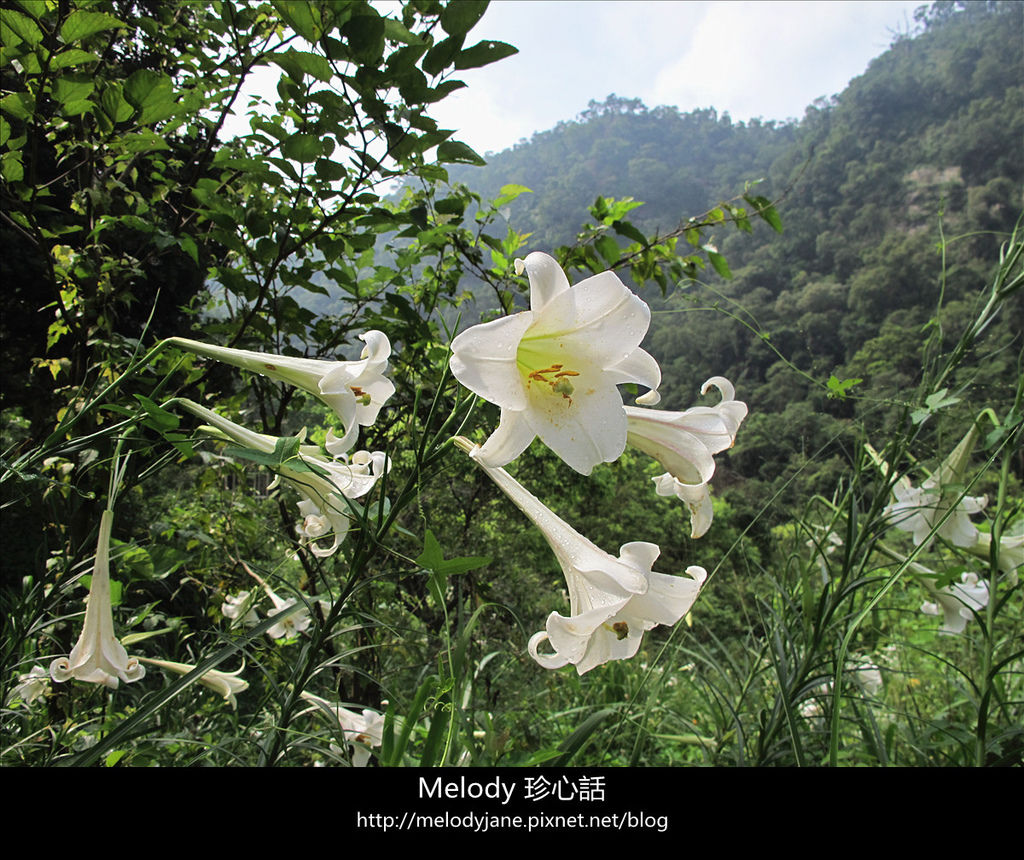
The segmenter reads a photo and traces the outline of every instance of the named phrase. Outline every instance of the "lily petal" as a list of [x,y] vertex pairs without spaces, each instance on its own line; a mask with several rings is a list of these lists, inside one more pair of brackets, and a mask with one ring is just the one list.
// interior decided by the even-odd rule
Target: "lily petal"
[[540,252],[533,252],[524,259],[517,259],[513,265],[517,276],[527,272],[530,285],[530,302],[532,310],[539,311],[554,297],[571,288],[563,270],[551,256]]
[[656,493],[660,496],[670,496],[674,495],[685,503],[690,514],[691,522],[691,538],[697,539],[703,536],[709,529],[713,520],[713,507],[708,483],[694,484],[687,484],[680,481],[668,472],[652,479],[655,483]]
[[523,312],[518,314],[475,326],[459,334],[452,342],[451,370],[458,380],[473,392],[504,409],[523,410],[527,407],[526,387],[517,365],[517,352],[521,339],[533,320],[533,313]]
[[351,747],[352,764],[355,768],[367,766],[371,749],[382,745],[385,716],[371,709],[363,709],[361,714],[350,710],[310,693],[303,691],[300,695],[304,699],[316,705],[318,709],[332,715],[344,737]]

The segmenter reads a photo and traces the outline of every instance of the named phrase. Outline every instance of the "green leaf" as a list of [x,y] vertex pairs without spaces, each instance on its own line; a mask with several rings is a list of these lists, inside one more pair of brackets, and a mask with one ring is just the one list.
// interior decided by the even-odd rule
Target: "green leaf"
[[559,745],[560,757],[552,762],[553,766],[565,767],[569,762],[606,719],[615,713],[614,709],[609,708],[598,711],[591,715],[567,738]]
[[319,9],[307,0],[276,0],[271,4],[285,22],[300,36],[309,43],[316,43],[323,34],[321,14]]
[[105,757],[104,762],[104,767],[114,767],[127,752],[127,750],[114,750]]
[[9,183],[21,182],[24,177],[24,170],[21,152],[11,151],[3,153],[0,157],[0,175]]
[[99,57],[93,53],[76,48],[72,48],[61,51],[51,57],[50,68],[54,71],[69,67],[91,62],[99,62]]
[[334,76],[333,71],[327,59],[321,55],[289,49],[288,51],[273,56],[273,62],[281,67],[296,83],[302,83],[304,74],[324,82],[330,82]]
[[460,216],[465,212],[466,201],[458,197],[453,196],[436,201],[435,210],[438,214]]
[[384,18],[385,33],[385,37],[390,41],[408,45],[412,45],[417,46],[421,44],[421,39],[415,34],[408,30],[402,22],[393,18]]
[[347,173],[347,169],[340,163],[327,159],[319,159],[316,163],[314,170],[316,174],[320,179],[330,182],[336,181],[344,177]]
[[757,213],[777,232],[782,234],[783,230],[782,221],[774,207],[769,205]]
[[53,88],[53,97],[64,106],[88,99],[94,88],[94,80],[88,76],[68,74],[57,79]]
[[302,436],[280,437],[275,444],[275,450],[271,453],[230,445],[226,446],[224,452],[226,456],[249,460],[275,469],[286,468],[293,472],[310,472],[314,474],[321,474],[324,470],[309,463],[299,456],[299,448],[303,440]]
[[385,19],[381,18],[369,5],[366,9],[373,14],[362,14],[353,16],[342,28],[352,57],[359,63],[369,65],[376,65],[383,55],[386,29]]
[[281,149],[283,155],[298,162],[306,163],[316,161],[323,153],[323,145],[321,140],[318,136],[310,134],[294,134],[283,142]]
[[637,228],[628,221],[616,220],[611,223],[612,229],[617,233],[642,245],[648,245],[648,238]]
[[76,10],[61,24],[60,37],[65,44],[76,42],[102,31],[119,28],[128,28],[127,24],[112,15],[105,13]]
[[421,64],[423,71],[432,76],[438,75],[451,64],[461,49],[464,41],[463,36],[453,36],[442,41],[429,50]]
[[731,279],[732,275],[731,271],[724,256],[705,248],[708,258],[716,272],[724,279]]
[[34,47],[42,41],[43,35],[37,23],[27,16],[14,10],[4,9],[0,11],[0,39],[8,50],[20,41],[25,43],[30,47]]
[[781,219],[770,200],[764,196],[744,195],[744,199],[754,207],[757,215],[770,225],[777,233],[783,233],[783,227]]
[[47,13],[49,5],[48,0],[18,0],[18,5],[30,15],[38,20]]
[[176,111],[177,106],[174,100],[173,84],[169,76],[147,69],[139,69],[126,80],[124,87],[124,97],[142,112],[138,121],[142,124],[149,124],[168,117]]
[[445,141],[437,147],[437,161],[443,163],[459,163],[477,165],[485,165],[486,161],[469,146],[459,141]]
[[490,564],[493,559],[486,557],[463,557],[444,560],[442,548],[431,530],[427,528],[424,538],[424,550],[416,560],[421,567],[443,577],[461,574]]
[[487,8],[488,4],[487,0],[457,0],[457,2],[449,2],[442,12],[440,18],[441,25],[445,32],[453,36],[460,36],[465,34],[480,20]]
[[620,250],[618,245],[612,237],[606,234],[603,234],[597,237],[594,244],[597,250],[611,266],[618,262],[620,255]]
[[835,399],[845,399],[847,396],[847,390],[863,382],[862,378],[851,378],[840,380],[833,373],[827,383],[829,391],[829,397]]
[[117,139],[121,148],[130,153],[135,153],[171,149],[163,137],[148,129],[140,132],[124,135]]
[[925,404],[930,410],[934,411],[960,402],[960,398],[953,396],[948,396],[948,388],[943,388],[933,393],[925,398]]
[[133,578],[150,579],[154,576],[153,562],[148,551],[144,548],[134,543],[126,543],[115,539],[111,541],[112,553],[112,558],[116,559],[118,572],[130,571]]
[[121,644],[127,648],[138,643],[164,634],[173,632],[172,628],[168,627],[146,631],[142,631],[128,634],[121,638]]
[[531,189],[522,185],[512,183],[504,185],[500,189],[500,196],[494,200],[493,204],[495,208],[503,206],[511,202],[524,193],[533,193]]
[[0,109],[20,120],[26,120],[30,118],[34,112],[35,108],[35,103],[33,97],[28,92],[13,92],[0,99]]
[[467,49],[463,50],[456,56],[454,66],[456,70],[460,70],[481,67],[501,60],[518,53],[518,49],[511,45],[500,41],[484,40]]
[[159,430],[172,430],[177,428],[180,424],[180,420],[177,415],[164,409],[150,399],[140,394],[134,394],[135,398],[139,401],[155,428]]
[[425,533],[423,551],[416,560],[417,564],[428,570],[435,570],[437,566],[443,563],[443,552],[441,547],[435,536],[431,530],[427,529]]

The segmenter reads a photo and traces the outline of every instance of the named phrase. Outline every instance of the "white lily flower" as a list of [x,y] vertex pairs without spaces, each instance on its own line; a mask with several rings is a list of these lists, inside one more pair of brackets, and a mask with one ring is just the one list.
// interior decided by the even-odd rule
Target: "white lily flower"
[[366,344],[358,361],[330,361],[266,354],[253,351],[226,348],[177,337],[167,340],[171,345],[233,365],[298,387],[314,395],[335,411],[344,425],[345,434],[341,441],[346,451],[354,445],[359,426],[370,426],[375,422],[382,406],[395,392],[395,385],[383,375],[387,370],[392,347],[384,332],[372,330],[358,336]]
[[819,728],[823,725],[825,712],[821,702],[814,698],[804,700],[799,706],[798,711],[801,716],[806,719]]
[[18,683],[11,692],[8,698],[8,702],[20,699],[26,705],[30,705],[36,700],[44,695],[49,687],[50,675],[44,667],[39,665],[34,665],[28,673],[19,674]]
[[137,658],[130,658],[125,649],[114,635],[109,573],[109,547],[114,511],[104,510],[101,517],[98,542],[83,630],[69,656],[56,659],[50,664],[50,674],[54,681],[65,682],[73,678],[86,682],[103,684],[111,689],[117,689],[121,680],[127,683],[138,681],[145,675],[145,670]]
[[385,716],[371,709],[364,709],[360,714],[342,707],[313,694],[303,691],[301,697],[327,711],[334,716],[340,729],[350,746],[353,767],[365,767],[368,763],[372,748],[381,746]]
[[[1011,586],[1016,586],[1019,581],[1019,569],[1024,567],[1024,534],[1016,534],[1010,535],[1002,534],[999,545],[998,568],[1007,575],[1007,583]],[[992,539],[991,533],[985,532],[979,532],[975,543],[966,548],[968,552],[986,561],[990,558]]]
[[[310,472],[294,473],[282,468],[280,475],[305,498],[299,504],[299,512],[303,519],[297,530],[315,556],[328,557],[335,553],[347,534],[351,523],[349,507],[343,498],[356,499],[365,496],[390,469],[390,462],[384,452],[359,451],[332,461],[306,455],[302,458],[309,464],[328,473],[326,477]],[[318,545],[317,540],[333,533],[333,542],[328,546]]]
[[[237,708],[236,694],[240,693],[249,688],[248,682],[238,676],[244,670],[244,665],[232,673],[212,669],[203,674],[199,679],[200,683],[222,696],[230,705],[233,710]],[[139,657],[139,661],[174,672],[180,675],[185,675],[194,670],[197,666],[177,662]]]
[[[651,568],[661,551],[657,545],[645,542],[633,542],[622,545],[618,559],[603,551],[554,514],[503,469],[488,466],[477,456],[481,449],[462,437],[455,437],[455,444],[470,455],[519,509],[540,529],[563,569],[569,593],[570,616],[550,613],[545,628],[530,639],[528,649],[531,656],[545,668],[556,669],[572,663],[580,675],[610,660],[629,659],[637,653],[644,632],[660,624],[671,626],[681,619],[691,608],[707,575],[703,567],[691,566],[686,569],[689,578],[654,573]],[[539,648],[546,640],[555,653],[540,653]]]
[[[902,478],[892,489],[897,501],[887,506],[883,515],[888,517],[897,529],[911,533],[914,545],[920,545],[927,540],[950,506],[950,498],[943,498],[933,475],[919,488],[912,487],[908,479]],[[937,530],[938,535],[957,546],[967,548],[976,543],[980,533],[969,517],[982,511],[987,503],[987,496],[974,497],[964,496],[956,502],[954,511]]]
[[477,454],[481,463],[497,468],[514,460],[537,436],[575,471],[588,476],[596,464],[615,461],[625,449],[627,422],[617,384],[633,382],[650,387],[645,402],[657,402],[661,373],[657,362],[639,346],[648,329],[651,310],[610,271],[588,278],[572,287],[556,261],[547,254],[535,252],[516,262],[516,273],[527,272],[530,283],[530,310],[472,327],[454,338],[450,366],[455,377],[474,393],[501,407],[499,426]]
[[[967,548],[976,543],[980,533],[969,517],[982,511],[987,503],[987,496],[970,497],[961,495],[958,491],[943,491],[948,485],[961,485],[978,433],[976,425],[972,425],[969,431],[933,474],[919,487],[915,488],[908,477],[901,476],[892,489],[897,501],[888,506],[883,513],[896,528],[912,533],[914,545],[925,543],[935,531],[935,526],[946,514],[950,507],[954,507],[953,512],[937,530],[938,535],[956,546]],[[883,474],[889,475],[889,466],[882,461]]]
[[654,479],[657,494],[663,496],[675,495],[687,505],[691,518],[691,537],[700,538],[711,525],[713,514],[708,483],[716,470],[713,455],[729,448],[734,444],[737,432],[748,411],[745,403],[735,399],[735,389],[725,377],[713,377],[705,382],[701,389],[703,395],[713,386],[720,391],[723,400],[714,407],[695,407],[682,412],[672,412],[636,407],[625,407],[628,423],[627,442],[657,460],[668,472]]
[[259,623],[259,617],[255,608],[255,601],[249,590],[244,590],[235,595],[227,595],[221,607],[222,614],[233,622],[237,622],[247,627],[252,627]]
[[867,661],[856,666],[852,671],[855,681],[868,696],[876,697],[883,691],[883,679],[880,668],[874,664]]
[[979,611],[987,606],[989,599],[988,584],[973,573],[964,573],[961,577],[961,583],[951,585],[934,591],[937,602],[925,602],[921,607],[922,613],[930,615],[942,615],[944,619],[938,633],[945,635],[956,635],[964,632],[968,621],[974,617],[972,610]]
[[[367,494],[390,469],[390,461],[383,452],[358,451],[351,455],[343,454],[330,461],[318,455],[316,446],[301,446],[300,460],[315,471],[301,471],[283,466],[278,467],[278,475],[303,496],[298,508],[302,519],[297,531],[317,557],[327,557],[335,553],[347,535],[351,522],[351,510],[345,499],[357,499]],[[278,438],[249,430],[190,400],[179,401],[183,407],[244,446],[268,454],[275,451]],[[327,440],[328,451],[334,453],[342,451],[344,441],[329,433]],[[334,539],[328,547],[315,541],[332,534]]]
[[[270,627],[267,631],[268,635],[275,639],[284,639],[293,637],[306,630],[312,623],[312,618],[307,608],[303,607],[287,616],[280,622]],[[268,595],[274,604],[275,610],[273,614],[268,613],[268,619],[297,604],[297,598],[282,599],[268,587],[264,586]]]
[[[268,629],[266,633],[274,639],[291,638],[308,629],[313,622],[308,607],[304,606]],[[274,605],[274,612],[267,614],[268,619],[273,617],[285,610],[295,606],[298,602],[297,598],[282,598],[254,571],[245,563],[241,562],[242,567],[260,584]]]

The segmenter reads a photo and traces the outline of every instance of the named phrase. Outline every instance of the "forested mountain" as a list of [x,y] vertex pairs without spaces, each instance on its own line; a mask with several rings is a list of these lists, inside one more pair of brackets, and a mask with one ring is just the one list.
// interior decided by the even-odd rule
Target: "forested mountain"
[[[1017,3],[971,3],[964,9],[938,4],[920,17],[920,32],[900,38],[838,97],[813,104],[799,123],[736,122],[712,109],[683,113],[672,107],[647,108],[638,100],[611,96],[577,117],[491,158],[487,167],[463,167],[452,174],[486,196],[496,196],[507,182],[531,188],[509,206],[509,221],[518,231],[531,232],[530,250],[572,243],[579,214],[599,195],[642,199],[647,205],[629,214],[641,229],[668,233],[685,220],[741,193],[747,181],[763,180],[757,191],[773,199],[785,227],[781,237],[761,223],[752,235],[722,227],[714,239],[735,275],[727,281],[708,269],[701,281],[663,301],[649,294],[655,314],[649,341],[665,372],[664,403],[669,409],[688,406],[703,380],[719,373],[731,379],[751,406],[751,417],[733,465],[746,475],[780,483],[818,449],[844,437],[844,418],[892,411],[920,371],[929,322],[942,302],[939,331],[953,343],[1020,212],[1024,168],[1024,70],[1022,52],[1024,6]],[[1019,299],[987,334],[979,364],[994,371],[1016,361],[1024,315]],[[1004,405],[1013,392],[987,386],[988,373],[956,380],[973,387],[972,400]],[[838,380],[861,379],[846,398],[829,399],[827,381],[834,372]]]

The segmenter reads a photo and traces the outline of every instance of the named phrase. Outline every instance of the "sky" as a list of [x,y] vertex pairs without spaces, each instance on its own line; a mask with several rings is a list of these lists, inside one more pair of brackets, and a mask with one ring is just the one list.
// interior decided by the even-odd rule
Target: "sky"
[[499,151],[584,111],[591,100],[602,100],[611,93],[626,98],[640,98],[647,106],[674,105],[684,112],[711,106],[737,120],[801,118],[813,100],[839,93],[891,44],[894,34],[913,29],[913,11],[924,3],[918,0],[766,2],[667,0],[493,0],[483,18],[469,34],[467,46],[486,38],[515,44],[520,53],[487,67],[461,72],[458,77],[468,85],[433,107],[431,114],[442,127],[460,130],[455,136],[481,153]]

